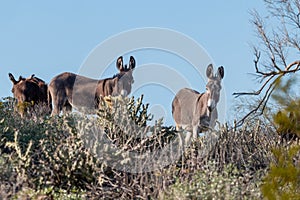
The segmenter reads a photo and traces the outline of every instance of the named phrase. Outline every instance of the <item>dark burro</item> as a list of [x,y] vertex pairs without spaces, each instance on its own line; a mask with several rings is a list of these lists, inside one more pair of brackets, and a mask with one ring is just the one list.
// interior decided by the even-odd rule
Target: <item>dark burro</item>
[[27,78],[20,76],[18,80],[15,79],[13,75],[10,73],[8,74],[9,78],[13,84],[12,91],[14,97],[17,101],[18,105],[22,105],[26,102],[32,105],[34,105],[40,103],[47,103],[47,84],[41,79],[35,76],[34,74]]

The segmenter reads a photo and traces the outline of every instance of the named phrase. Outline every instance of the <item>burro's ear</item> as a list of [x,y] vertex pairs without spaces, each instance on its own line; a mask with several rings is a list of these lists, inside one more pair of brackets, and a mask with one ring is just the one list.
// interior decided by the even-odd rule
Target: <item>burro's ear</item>
[[26,79],[33,79],[35,76],[35,74],[32,74],[31,76]]
[[121,56],[117,59],[116,64],[117,69],[121,72],[122,71],[124,71],[123,61],[123,57]]
[[20,82],[22,80],[26,80],[23,76],[19,76],[18,82]]
[[129,65],[129,69],[134,69],[136,65],[136,62],[133,56],[130,56]]
[[10,72],[8,75],[10,80],[11,80],[13,84],[16,84],[17,82],[14,77]]
[[213,65],[211,64],[209,64],[206,71],[206,76],[209,78],[213,78]]
[[224,75],[224,70],[223,66],[220,66],[218,69],[217,76],[219,79],[223,79]]

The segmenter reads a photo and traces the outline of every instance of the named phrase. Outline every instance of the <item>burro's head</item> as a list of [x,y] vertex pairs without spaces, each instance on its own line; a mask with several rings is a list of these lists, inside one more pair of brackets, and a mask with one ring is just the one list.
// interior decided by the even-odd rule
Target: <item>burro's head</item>
[[210,113],[215,109],[220,98],[220,92],[222,87],[221,84],[221,80],[223,79],[224,75],[224,70],[223,66],[220,66],[217,71],[215,75],[214,74],[213,66],[211,63],[207,68],[206,73],[208,80],[206,87],[207,99],[207,108],[209,113]]
[[21,104],[27,102],[29,103],[33,101],[33,102],[37,103],[42,98],[40,92],[41,94],[41,89],[38,82],[36,81],[34,75],[28,78],[23,78],[25,77],[20,76],[18,80],[15,80],[14,76],[10,73],[8,75],[13,85],[12,90],[11,90],[13,94],[14,98],[16,98],[19,104]]
[[126,96],[131,93],[132,84],[134,83],[134,79],[132,74],[136,64],[136,62],[133,56],[130,56],[128,67],[127,65],[123,65],[123,57],[121,56],[117,59],[116,66],[118,68],[119,72],[116,76],[117,79],[115,80],[117,81],[116,86],[114,89],[113,96],[118,95]]

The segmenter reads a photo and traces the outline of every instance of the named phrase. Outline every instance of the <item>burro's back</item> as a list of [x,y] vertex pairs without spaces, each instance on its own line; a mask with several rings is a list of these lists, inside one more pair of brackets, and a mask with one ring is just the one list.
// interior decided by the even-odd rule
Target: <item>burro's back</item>
[[214,76],[213,71],[213,66],[210,64],[207,68],[206,73],[208,80],[206,86],[206,90],[204,93],[200,93],[194,90],[188,88],[184,88],[179,91],[174,98],[172,104],[172,114],[175,121],[177,130],[183,129],[187,131],[186,142],[190,142],[189,141],[192,134],[194,139],[198,137],[198,133],[202,132],[210,128],[214,128],[218,116],[217,109],[217,103],[219,102],[221,86],[221,81],[224,76],[224,69],[222,66],[218,68],[217,72]]

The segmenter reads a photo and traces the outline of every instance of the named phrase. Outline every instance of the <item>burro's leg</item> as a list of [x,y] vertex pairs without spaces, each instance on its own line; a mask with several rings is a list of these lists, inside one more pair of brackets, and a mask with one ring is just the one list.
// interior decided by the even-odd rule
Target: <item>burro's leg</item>
[[[192,167],[195,167],[197,163],[197,145],[194,145],[194,143],[191,147],[191,153],[192,163]],[[193,128],[193,141],[197,141],[196,140],[198,136],[199,130],[199,125],[194,125]]]
[[190,145],[191,141],[192,137],[191,139],[192,135],[192,132],[190,130],[186,130],[185,132],[186,134],[185,141],[185,145],[186,147]]
[[68,113],[72,111],[72,106],[69,102],[68,99],[65,103],[63,108],[65,109],[63,109],[64,111],[64,112]]
[[183,131],[185,135],[185,139],[184,144],[185,148],[189,146],[191,142],[192,136],[192,126],[190,125],[186,125],[183,127],[184,131]]
[[215,128],[216,123],[218,116],[218,114],[217,109],[214,109],[211,114],[210,123],[211,124],[209,124],[212,129]]
[[193,126],[193,140],[196,140],[198,136],[199,131],[199,127],[200,126],[197,125]]
[[176,129],[178,132],[178,134],[180,145],[183,151],[187,146],[191,145],[190,144],[192,135],[192,130],[190,126],[186,125],[182,125],[176,124]]
[[181,129],[180,125],[176,123],[176,131],[179,131]]
[[184,134],[182,132],[183,129],[182,129],[181,125],[180,125],[176,123],[176,130],[178,134],[180,148],[181,147],[183,150],[184,146],[184,140],[183,137],[184,139]]
[[53,108],[51,115],[52,116],[59,115],[61,110],[62,110],[64,102],[65,97],[65,93],[62,91],[51,89],[53,90],[50,90],[52,98]]
[[57,99],[53,99],[53,110],[52,108],[51,116],[59,115],[61,108],[59,107],[61,107]]
[[59,104],[58,106],[59,102],[58,101],[59,99],[55,92],[57,92],[54,89],[50,88],[49,91],[50,95],[52,99],[51,98],[52,103],[51,101],[52,105],[52,109],[51,116],[54,116],[59,114]]

